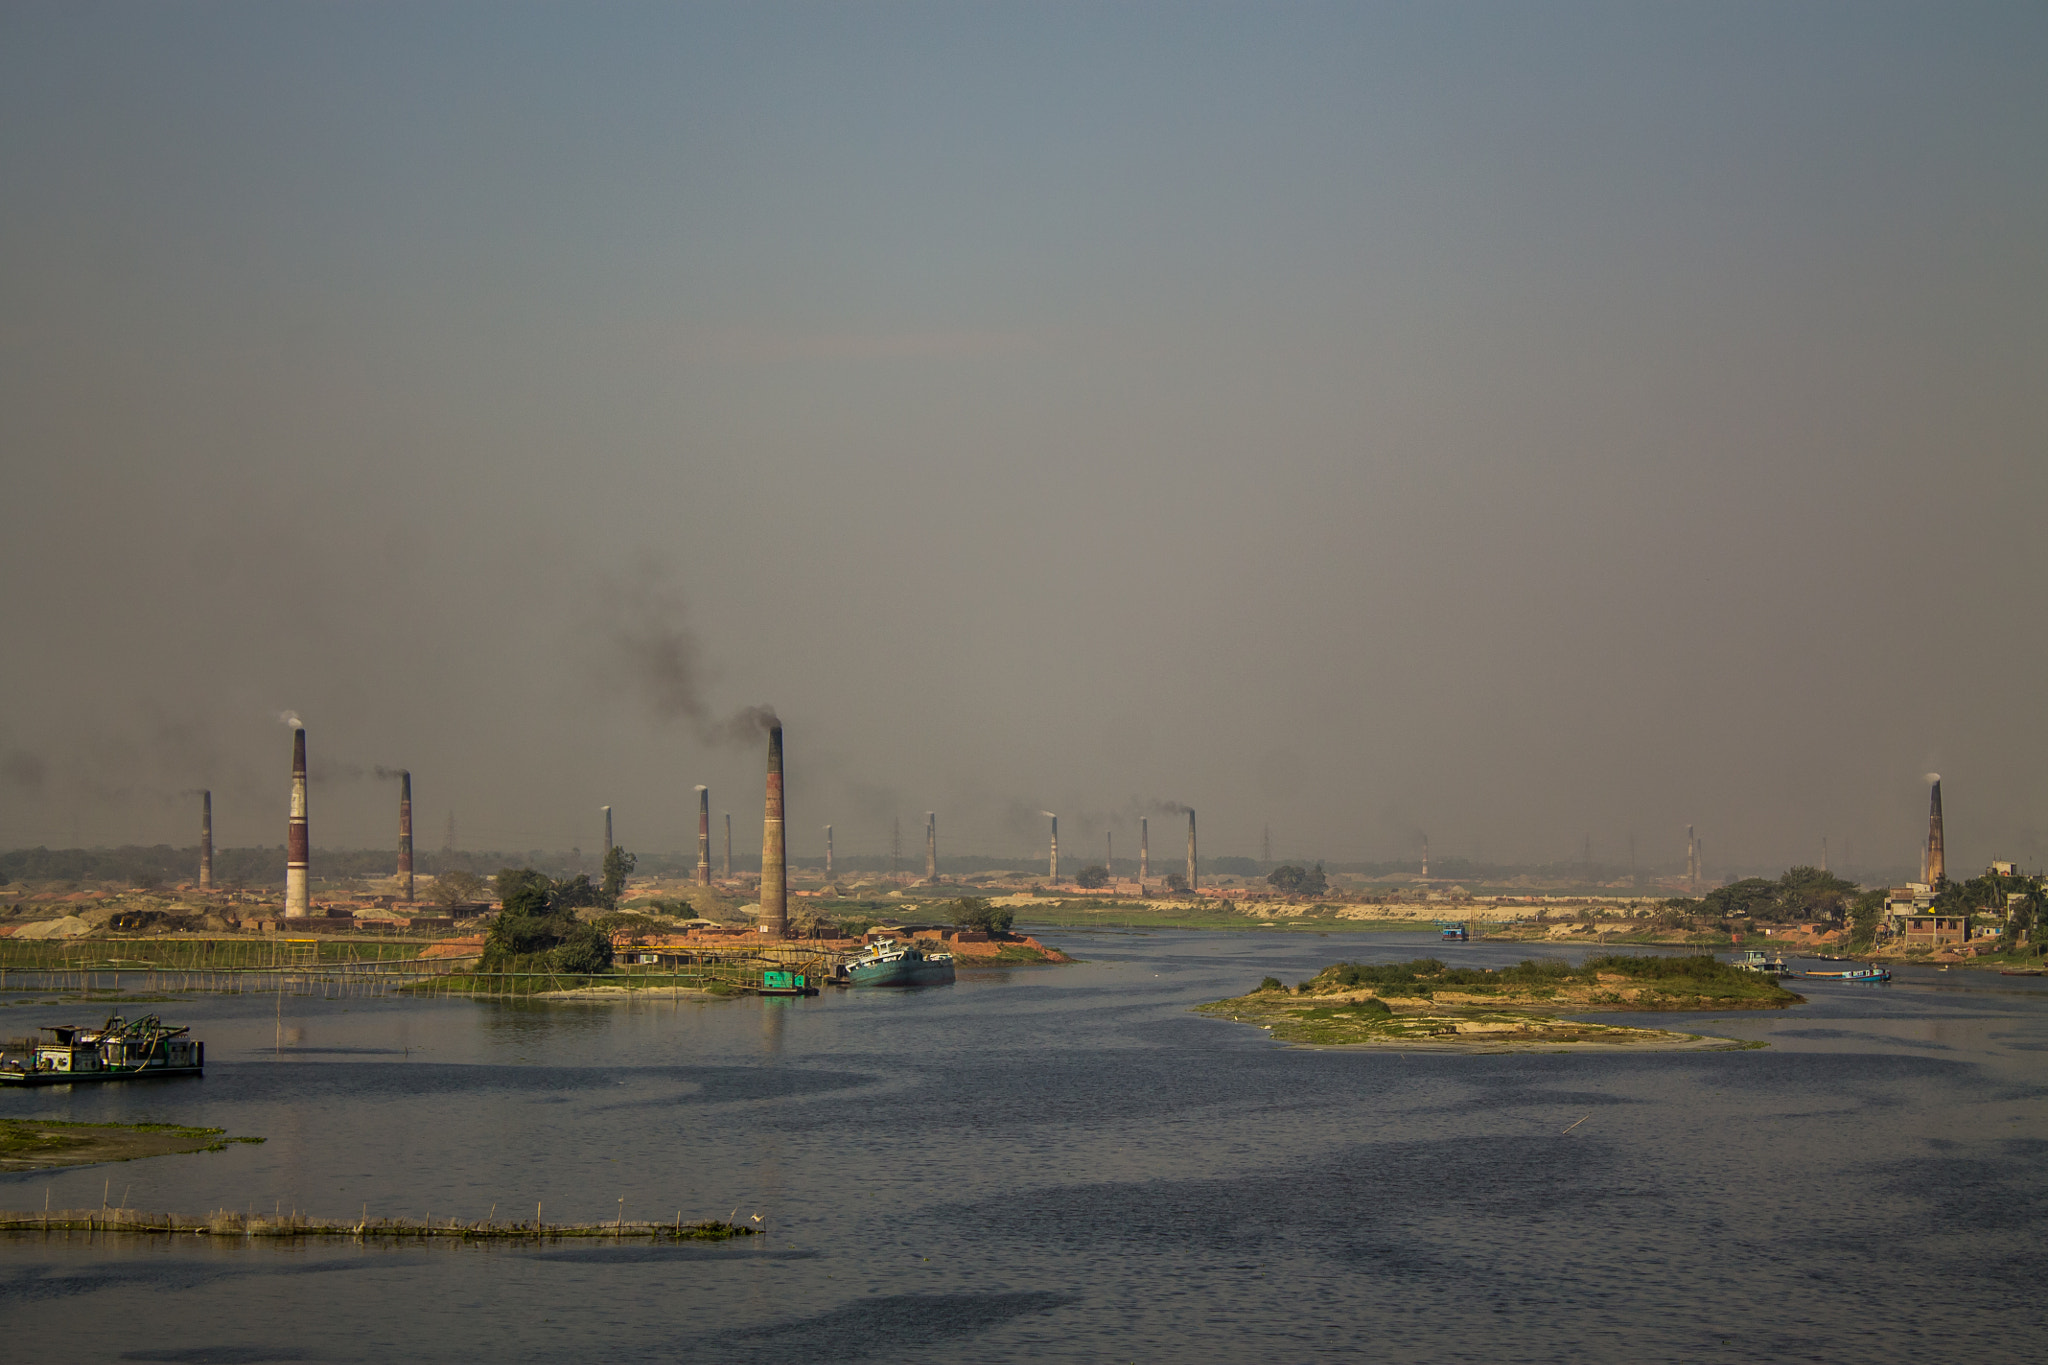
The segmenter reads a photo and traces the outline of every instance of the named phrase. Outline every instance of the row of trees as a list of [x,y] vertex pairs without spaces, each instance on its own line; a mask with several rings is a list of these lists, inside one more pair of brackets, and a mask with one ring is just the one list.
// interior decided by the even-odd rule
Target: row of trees
[[[1110,870],[1104,865],[1092,864],[1081,869],[1075,875],[1075,883],[1083,889],[1094,890],[1107,886],[1111,880]],[[1180,872],[1174,871],[1165,874],[1164,883],[1169,891],[1179,892],[1187,890],[1186,876]]]

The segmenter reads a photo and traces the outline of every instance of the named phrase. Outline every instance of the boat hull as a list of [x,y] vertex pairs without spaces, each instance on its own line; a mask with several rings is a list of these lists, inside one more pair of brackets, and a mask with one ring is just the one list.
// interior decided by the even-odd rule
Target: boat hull
[[881,962],[859,962],[849,965],[845,976],[849,985],[859,987],[909,987],[950,984],[955,980],[955,970],[952,962],[933,962],[920,959],[905,958]]
[[114,1069],[67,1071],[44,1071],[0,1070],[0,1086],[24,1087],[142,1080],[203,1075],[203,1066],[146,1068],[138,1070]]

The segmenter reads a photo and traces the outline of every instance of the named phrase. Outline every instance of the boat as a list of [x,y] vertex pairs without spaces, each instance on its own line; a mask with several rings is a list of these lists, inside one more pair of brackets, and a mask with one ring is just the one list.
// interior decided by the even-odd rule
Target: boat
[[762,983],[754,993],[766,996],[793,997],[816,996],[820,990],[810,983],[805,973],[787,970],[765,970]]
[[1442,942],[1469,942],[1469,931],[1466,922],[1443,922],[1439,921]]
[[1892,974],[1886,969],[1875,965],[1851,970],[1808,970],[1800,974],[1808,978],[1871,982],[1888,982],[1892,980]]
[[902,987],[950,984],[955,980],[955,961],[951,953],[929,951],[891,939],[880,939],[839,969],[850,986],[893,986]]
[[153,1014],[131,1022],[113,1015],[102,1026],[46,1026],[40,1031],[52,1034],[52,1041],[33,1044],[28,1056],[0,1059],[0,1085],[26,1086],[202,1075],[205,1045],[187,1037],[189,1027],[168,1028]]
[[1791,969],[1783,957],[1771,958],[1761,950],[1745,950],[1740,959],[1734,964],[1742,969],[1763,974],[1778,975],[1789,974]]

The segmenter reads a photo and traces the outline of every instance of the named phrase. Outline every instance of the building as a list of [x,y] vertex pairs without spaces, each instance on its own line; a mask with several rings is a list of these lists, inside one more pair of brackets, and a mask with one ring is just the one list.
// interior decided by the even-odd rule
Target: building
[[1970,916],[1966,914],[1936,914],[1933,908],[1934,888],[1926,882],[1915,882],[1889,891],[1886,908],[1886,925],[1904,948],[1938,948],[1946,945],[1967,943],[1971,935]]

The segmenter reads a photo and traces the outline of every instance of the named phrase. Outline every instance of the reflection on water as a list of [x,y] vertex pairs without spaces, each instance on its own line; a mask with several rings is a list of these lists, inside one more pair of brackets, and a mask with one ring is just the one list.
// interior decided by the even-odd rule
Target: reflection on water
[[982,975],[926,992],[834,991],[813,999],[593,1002],[200,998],[159,1007],[208,1041],[205,1079],[0,1096],[8,1115],[208,1123],[270,1140],[212,1153],[0,1180],[6,1206],[93,1206],[107,1185],[134,1206],[194,1213],[221,1206],[424,1216],[573,1219],[760,1216],[767,1235],[718,1245],[384,1246],[142,1243],[81,1236],[0,1240],[0,1302],[22,1357],[188,1360],[521,1360],[610,1359],[1423,1359],[1891,1359],[1895,1355],[2019,1360],[2041,1325],[2044,1093],[2048,982],[1906,969],[1891,987],[1800,981],[1810,1003],[1792,1011],[1646,1021],[1770,1042],[1763,1051],[1666,1055],[1424,1055],[1283,1050],[1255,1031],[1187,1011],[1271,975],[1298,981],[1337,956],[1389,960],[1430,954],[1488,966],[1562,948],[1442,944],[1431,937],[1053,933],[1082,965]]

